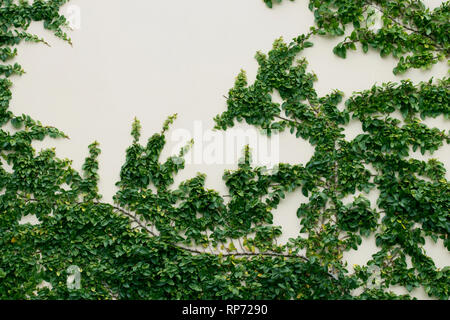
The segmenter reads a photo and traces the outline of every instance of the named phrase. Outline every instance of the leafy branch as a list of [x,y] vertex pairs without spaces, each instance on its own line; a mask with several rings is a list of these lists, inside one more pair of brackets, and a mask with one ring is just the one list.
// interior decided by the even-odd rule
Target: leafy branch
[[[344,36],[349,26],[353,27],[353,31],[333,49],[334,54],[346,59],[348,50],[356,50],[356,43],[360,43],[365,53],[371,48],[377,50],[382,57],[391,55],[399,61],[393,72],[397,74],[403,73],[411,68],[428,68],[440,61],[448,59],[450,52],[448,37],[448,30],[450,26],[450,6],[448,1],[442,2],[441,6],[432,10],[428,9],[420,0],[359,0],[355,1],[345,0],[336,1],[328,0],[309,0],[309,9],[314,12],[316,27],[311,28],[315,34],[331,36]],[[378,30],[373,30],[372,25],[377,18],[376,11],[380,12],[382,25]],[[273,1],[265,1],[269,8],[273,6]]]

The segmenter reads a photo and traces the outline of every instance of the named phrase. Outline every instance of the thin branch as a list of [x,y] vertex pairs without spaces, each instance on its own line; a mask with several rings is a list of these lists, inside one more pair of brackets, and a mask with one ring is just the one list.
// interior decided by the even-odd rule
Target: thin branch
[[290,122],[300,125],[301,123],[297,121],[283,117],[278,115],[274,115],[274,117],[284,121]]
[[[211,255],[221,257],[265,257],[274,257],[293,258],[300,259],[306,262],[310,261],[308,258],[302,255],[297,255],[284,253],[270,252],[260,252],[256,253],[250,252],[238,252],[240,251],[226,253],[222,252],[217,252],[211,253],[203,252],[199,250],[179,245],[174,243],[166,242],[165,244],[176,249],[188,252],[195,254],[206,255]],[[110,208],[119,212],[125,215],[130,218],[150,234],[155,237],[158,237],[155,233],[151,231],[149,227],[141,222],[135,215],[122,208],[121,207],[109,204],[97,202],[76,202],[76,205],[88,204],[101,205],[109,206]],[[21,198],[27,202],[38,202],[39,200],[32,198],[29,199]],[[328,272],[328,275],[333,278],[337,280],[336,275]]]
[[433,37],[424,33],[420,32],[420,31],[409,26],[409,25],[397,20],[397,19],[388,13],[382,8],[378,5],[373,3],[369,3],[376,9],[393,22],[411,32],[427,38],[432,41],[435,46],[441,51],[445,52],[447,51],[441,44],[437,43],[437,40]]

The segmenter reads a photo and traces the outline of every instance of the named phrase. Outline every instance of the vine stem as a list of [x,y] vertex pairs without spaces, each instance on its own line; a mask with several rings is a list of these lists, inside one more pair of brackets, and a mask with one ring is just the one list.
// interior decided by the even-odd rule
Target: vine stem
[[[214,252],[213,255],[226,257],[229,256],[272,256],[292,258],[300,258],[305,261],[310,261],[307,257],[299,255],[295,255],[282,253],[270,252],[265,252],[257,253],[249,252],[221,253]],[[149,226],[144,225],[136,216],[122,208],[118,206],[111,205],[107,204],[115,210],[120,212],[131,218],[135,222],[141,227],[143,228],[153,236],[158,236],[147,227]],[[205,254],[204,252],[191,248],[183,246],[178,245],[173,243],[167,243],[170,245],[177,248],[194,253],[201,254]],[[101,204],[103,203],[94,202],[94,204]]]
[[[167,244],[172,247],[178,249],[192,253],[197,254],[207,254],[215,256],[224,257],[256,257],[261,256],[274,257],[293,258],[297,258],[301,259],[306,262],[310,262],[310,259],[304,256],[300,255],[296,255],[283,253],[271,252],[260,252],[256,253],[252,252],[230,252],[226,253],[220,252],[221,253],[214,252],[208,253],[204,252],[191,248],[168,242]],[[141,227],[154,236],[158,236],[153,232],[145,225],[133,214],[118,206],[107,204],[113,209],[122,213],[129,217]],[[327,272],[328,276],[336,280],[338,280],[337,276],[333,273]],[[98,202],[94,202],[94,204],[103,204]]]
[[[221,257],[272,257],[295,258],[300,259],[306,262],[311,262],[306,256],[283,253],[273,252],[226,252],[228,253],[218,252],[207,253],[196,249],[183,246],[169,242],[165,242],[168,246],[195,254],[206,254]],[[157,237],[157,234],[153,232],[150,228],[139,220],[135,215],[123,208],[119,206],[98,202],[86,202],[78,201],[75,205],[84,205],[89,204],[109,206],[112,209],[116,211],[121,213],[130,218],[142,228],[148,232],[151,236]],[[26,202],[39,202],[39,199],[29,198],[21,198]],[[337,276],[327,271],[327,275],[336,280],[338,280]]]
[[371,5],[389,19],[393,22],[401,26],[407,30],[413,33],[418,34],[427,38],[432,41],[435,46],[441,51],[447,54],[445,48],[437,42],[435,38],[425,33],[422,33],[418,30],[411,27],[406,24],[399,21],[394,17],[388,13],[382,8],[379,5],[372,2],[367,2],[367,4]]

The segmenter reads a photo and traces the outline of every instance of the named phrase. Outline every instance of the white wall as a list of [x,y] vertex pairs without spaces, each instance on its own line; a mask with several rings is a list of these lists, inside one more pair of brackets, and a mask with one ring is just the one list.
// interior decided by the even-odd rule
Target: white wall
[[[301,33],[306,33],[313,22],[313,15],[307,8],[308,1],[287,2],[269,11],[261,0],[126,0],[72,0],[63,10],[80,9],[81,27],[69,33],[75,46],[70,46],[44,32],[41,26],[35,25],[32,30],[46,37],[53,47],[30,44],[22,45],[18,59],[27,72],[23,77],[14,79],[12,110],[17,114],[26,113],[48,125],[56,126],[70,136],[70,140],[62,141],[48,140],[35,146],[39,149],[55,145],[58,157],[73,159],[74,168],[80,169],[87,154],[87,146],[94,140],[101,142],[100,171],[100,189],[105,201],[111,201],[126,148],[131,144],[130,129],[132,120],[136,115],[143,124],[143,139],[160,130],[163,121],[170,114],[178,113],[179,117],[172,128],[193,130],[194,121],[201,121],[204,130],[213,128],[212,118],[226,109],[224,96],[233,85],[235,77],[241,68],[247,71],[251,82],[255,77],[257,65],[253,57],[257,50],[268,51],[275,39],[281,36],[288,40]],[[409,78],[416,82],[446,75],[447,68],[443,62],[427,72],[414,70],[400,76],[393,76],[392,69],[396,63],[392,58],[382,58],[374,51],[365,55],[360,51],[348,54],[347,61],[333,56],[332,47],[342,39],[316,38],[314,47],[305,51],[310,67],[318,76],[317,89],[320,95],[339,88],[349,96],[352,92],[369,88],[372,84]],[[290,236],[296,236],[299,230],[296,209],[305,198],[298,192],[288,196],[276,212],[275,222],[283,226],[285,240]],[[280,162],[306,163],[314,151],[307,143],[284,133],[280,138]],[[226,188],[221,179],[224,169],[235,168],[235,164],[210,165],[194,164],[189,166],[178,176],[177,181],[192,177],[198,171],[208,174],[207,186],[226,193]],[[350,267],[355,263],[364,264],[376,250],[374,238],[366,239],[358,253],[346,254]],[[450,254],[441,246],[428,243],[426,249],[440,267],[450,264]],[[450,149],[448,145],[433,155],[445,161],[446,170],[450,171]],[[449,122],[440,118],[427,122],[441,128],[449,128]],[[345,131],[350,137],[359,133],[360,126],[355,122]],[[168,143],[164,156],[169,155],[176,142]],[[421,289],[413,292],[419,298],[427,297]],[[425,1],[436,6],[441,1]],[[370,198],[375,201],[375,193]]]

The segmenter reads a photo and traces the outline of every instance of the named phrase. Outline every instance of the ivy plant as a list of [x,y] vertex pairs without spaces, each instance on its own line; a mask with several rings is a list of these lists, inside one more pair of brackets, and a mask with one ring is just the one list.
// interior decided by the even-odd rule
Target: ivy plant
[[[449,231],[450,184],[445,178],[445,167],[436,159],[421,161],[410,157],[412,151],[433,152],[450,141],[449,133],[424,125],[423,118],[442,116],[449,118],[448,79],[413,84],[409,81],[386,84],[353,94],[342,106],[343,94],[338,89],[320,98],[314,88],[316,76],[307,70],[307,61],[299,55],[312,45],[313,32],[299,36],[288,43],[278,38],[270,52],[255,55],[260,67],[256,79],[251,85],[242,70],[227,97],[227,109],[215,118],[216,128],[225,130],[241,120],[270,134],[286,130],[314,145],[315,153],[306,165],[279,164],[276,170],[252,166],[250,147],[245,148],[237,167],[224,173],[223,178],[229,191],[226,197],[206,187],[203,173],[174,186],[174,176],[185,167],[184,158],[193,142],[181,149],[178,155],[164,160],[160,157],[176,115],[168,117],[161,130],[143,141],[140,122],[136,118],[131,127],[131,143],[126,152],[113,203],[103,201],[98,189],[99,145],[96,141],[88,147],[88,154],[80,172],[72,168],[70,160],[57,158],[52,148],[36,152],[32,142],[50,138],[68,138],[63,132],[24,115],[15,115],[9,109],[13,75],[24,73],[19,65],[4,65],[0,88],[0,299],[410,299],[410,295],[397,295],[392,290],[392,286],[403,286],[409,291],[422,286],[430,297],[449,299],[450,268],[438,269],[423,248],[426,238],[443,241],[446,250],[450,250]],[[16,46],[22,41],[45,42],[26,31],[32,21],[44,21],[44,26],[66,41],[71,42],[63,30],[67,23],[58,10],[64,1],[0,1],[0,49],[6,62],[16,54]],[[302,230],[300,234],[285,244],[277,243],[283,229],[273,224],[273,214],[285,195],[300,190],[309,201],[300,204],[297,213]],[[342,256],[346,251],[359,249],[363,238],[374,234],[378,251],[366,265],[353,267],[352,273]],[[351,117],[361,121],[364,132],[351,140],[346,139],[343,132]],[[79,286],[68,284],[67,277],[79,270]],[[380,192],[376,205],[369,201],[367,194],[377,188]],[[21,223],[21,218],[35,215],[39,224]],[[272,96],[277,90],[284,102],[274,102]],[[391,115],[400,110],[402,121]]]
[[[450,184],[445,178],[445,167],[436,159],[422,161],[411,158],[411,152],[418,150],[431,153],[450,141],[448,132],[429,127],[421,120],[442,115],[448,119],[450,115],[448,92],[449,80],[430,81],[415,85],[408,80],[397,84],[389,83],[356,93],[346,100],[342,112],[338,107],[344,95],[338,90],[319,98],[314,88],[315,75],[306,71],[306,59],[296,60],[298,52],[312,45],[307,36],[300,36],[289,44],[277,39],[268,55],[259,53],[255,56],[260,66],[255,82],[249,86],[244,71],[239,74],[234,87],[230,90],[227,102],[227,111],[215,118],[217,128],[226,129],[241,121],[260,128],[268,132],[288,130],[293,134],[310,142],[315,148],[314,157],[300,170],[290,172],[297,176],[297,183],[291,185],[291,189],[301,188],[303,195],[309,198],[309,202],[301,204],[297,212],[304,233],[309,236],[292,239],[290,245],[306,250],[306,257],[315,257],[336,274],[345,274],[345,263],[342,258],[345,251],[357,250],[363,238],[374,233],[379,250],[367,264],[380,269],[377,290],[387,290],[394,285],[405,286],[409,291],[422,285],[427,293],[443,298],[448,298],[449,268],[437,269],[424,250],[425,238],[442,239],[446,249],[450,250],[449,230],[450,224]],[[348,142],[343,132],[350,118],[358,119],[362,124],[363,133]],[[376,206],[371,204],[366,195],[375,189],[381,191]],[[365,279],[366,267],[355,266],[356,274]],[[283,101],[279,103],[273,102],[272,95],[277,90]],[[374,294],[374,288],[369,286],[362,296]],[[401,113],[402,121],[391,115],[397,111]],[[412,260],[409,267],[406,259]]]
[[[309,8],[314,14],[316,26],[311,29],[317,34],[327,36],[341,36],[345,39],[333,48],[333,53],[342,58],[346,58],[348,50],[357,50],[356,46],[359,42],[364,53],[371,49],[377,50],[382,57],[391,55],[398,60],[398,64],[393,70],[394,74],[402,73],[411,68],[428,68],[440,61],[448,59],[450,52],[448,31],[450,27],[450,3],[446,1],[432,11],[419,0],[309,0]],[[383,26],[376,30],[373,27],[374,23],[378,16]],[[263,0],[270,7],[275,3],[281,3],[283,0]]]

